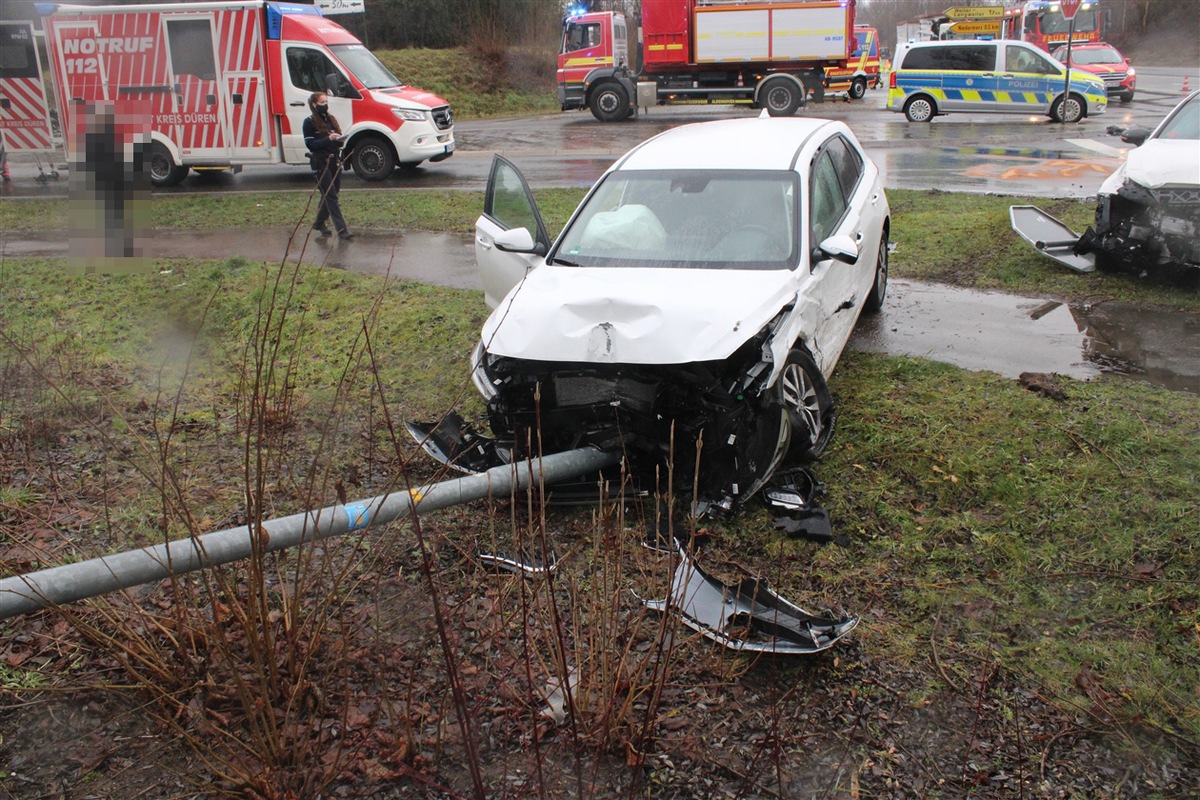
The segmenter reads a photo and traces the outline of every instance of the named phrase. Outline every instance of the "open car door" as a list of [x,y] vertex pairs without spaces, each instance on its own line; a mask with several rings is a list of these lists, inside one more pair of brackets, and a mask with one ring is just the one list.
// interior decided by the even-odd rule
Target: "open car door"
[[551,244],[544,224],[525,178],[512,163],[497,154],[493,159],[488,180],[483,213],[476,221],[475,251],[487,308],[495,308],[512,287],[519,283],[531,269],[540,265]]

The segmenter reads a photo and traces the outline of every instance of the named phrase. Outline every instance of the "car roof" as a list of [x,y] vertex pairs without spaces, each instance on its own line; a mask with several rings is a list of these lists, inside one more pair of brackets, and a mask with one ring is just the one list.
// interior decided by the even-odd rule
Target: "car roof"
[[827,119],[758,117],[697,123],[671,129],[637,146],[614,164],[612,170],[659,170],[682,169],[731,170],[792,170],[806,144],[823,141],[837,131],[849,135],[849,128],[843,123]]

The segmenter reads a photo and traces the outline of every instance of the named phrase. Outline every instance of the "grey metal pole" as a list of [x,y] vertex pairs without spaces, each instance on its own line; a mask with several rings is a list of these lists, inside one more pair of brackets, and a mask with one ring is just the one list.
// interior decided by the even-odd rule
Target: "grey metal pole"
[[[540,478],[548,485],[619,463],[621,454],[587,447],[494,468],[483,473],[325,508],[267,521],[261,525],[264,551],[274,551],[405,518],[415,510],[434,511],[491,496],[506,497],[528,488]],[[10,617],[250,557],[254,550],[249,525],[143,548],[0,580],[0,619]]]

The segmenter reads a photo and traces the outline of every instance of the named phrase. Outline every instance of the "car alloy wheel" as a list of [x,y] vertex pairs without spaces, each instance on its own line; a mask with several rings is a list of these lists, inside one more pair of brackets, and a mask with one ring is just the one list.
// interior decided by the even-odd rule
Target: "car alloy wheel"
[[794,349],[790,352],[777,383],[781,403],[788,414],[792,428],[791,437],[793,450],[804,460],[815,460],[825,449],[832,435],[834,419],[834,409],[832,399],[824,378],[812,357],[804,350]]

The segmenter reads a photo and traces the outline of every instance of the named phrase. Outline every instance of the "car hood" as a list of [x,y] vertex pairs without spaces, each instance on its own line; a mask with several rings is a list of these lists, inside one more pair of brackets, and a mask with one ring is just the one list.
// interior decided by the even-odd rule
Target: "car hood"
[[533,360],[596,363],[673,364],[725,359],[760,330],[796,295],[795,273],[787,270],[754,271],[546,267],[536,269],[510,292],[485,323],[481,338],[490,354]]
[[439,96],[411,86],[401,86],[397,87],[371,90],[372,98],[382,103],[406,109],[431,109],[446,105],[447,101]]
[[1072,70],[1082,70],[1097,75],[1107,73],[1127,73],[1129,66],[1123,62],[1111,62],[1107,63],[1079,64],[1070,65]]
[[1200,184],[1200,142],[1193,140],[1151,139],[1129,152],[1124,169],[1124,178],[1135,182],[1147,188],[1154,189],[1170,185],[1180,185],[1195,186]]

